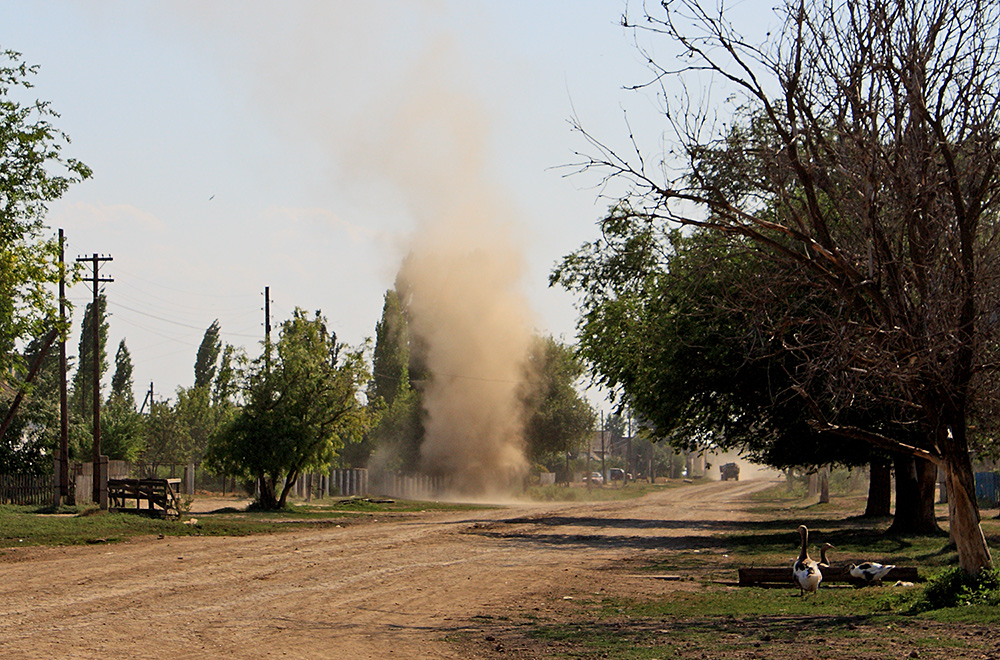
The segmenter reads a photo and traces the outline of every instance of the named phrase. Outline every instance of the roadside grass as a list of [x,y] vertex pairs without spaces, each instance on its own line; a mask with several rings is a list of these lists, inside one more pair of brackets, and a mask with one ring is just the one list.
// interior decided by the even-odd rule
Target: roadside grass
[[[886,535],[889,519],[872,521],[858,517],[865,500],[848,494],[822,506],[781,486],[752,496],[754,519],[734,524],[713,522],[719,533],[698,539],[697,547],[657,552],[620,568],[624,573],[671,574],[685,581],[685,587],[664,590],[661,596],[624,597],[620,595],[601,595],[559,603],[557,616],[531,617],[518,625],[508,647],[522,643],[553,658],[610,658],[614,660],[738,657],[795,659],[806,658],[994,657],[1000,654],[1000,608],[990,604],[921,611],[924,581],[957,564],[957,557],[947,535],[917,536]],[[835,565],[870,560],[918,567],[920,582],[912,586],[855,588],[846,584],[824,585],[817,594],[803,598],[794,586],[772,588],[735,586],[738,567],[789,565],[797,553],[799,540],[795,529],[801,522],[810,527],[810,545],[815,549],[825,541],[836,545],[830,556]],[[992,548],[1000,547],[1000,518],[984,517],[982,527]]]
[[310,527],[315,528],[375,521],[378,516],[394,517],[432,510],[469,510],[483,508],[478,505],[409,501],[376,501],[356,499],[322,501],[318,504],[294,504],[281,511],[269,512],[247,511],[227,506],[212,512],[183,515],[177,520],[157,518],[130,512],[103,512],[93,507],[61,507],[57,510],[47,507],[0,505],[0,553],[6,548],[33,546],[59,546],[119,542],[134,537],[151,535],[178,536],[240,536],[277,533]]
[[769,651],[757,657],[780,658],[882,658],[920,657],[919,653],[931,653],[933,657],[971,657],[958,652],[968,652],[974,657],[991,657],[997,646],[996,636],[989,638],[983,633],[996,629],[1000,616],[996,607],[951,608],[917,615],[904,615],[906,608],[919,596],[920,586],[906,589],[835,587],[821,590],[817,595],[801,598],[795,589],[742,588],[713,586],[698,592],[672,591],[657,600],[608,597],[573,602],[561,622],[534,621],[518,627],[529,645],[546,647],[546,657],[632,659],[755,657],[751,654]]

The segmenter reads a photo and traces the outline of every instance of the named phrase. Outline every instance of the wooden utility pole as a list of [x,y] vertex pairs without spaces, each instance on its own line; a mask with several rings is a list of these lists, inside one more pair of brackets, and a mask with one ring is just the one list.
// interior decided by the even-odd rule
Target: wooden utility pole
[[269,286],[265,286],[264,292],[265,300],[265,305],[264,309],[265,313],[265,340],[269,343],[271,330],[270,321],[270,305]]
[[60,258],[59,310],[61,329],[59,364],[60,376],[59,386],[60,396],[59,490],[61,503],[67,503],[69,495],[69,466],[67,369],[66,340],[67,333],[65,311],[65,276],[66,272],[64,254],[64,232],[60,227],[59,232]]
[[144,410],[147,400],[150,405],[151,414],[152,413],[154,390],[153,380],[151,382],[148,391],[147,391],[140,408],[139,413],[141,414]]
[[265,302],[264,310],[265,314],[265,368],[267,373],[269,373],[270,361],[270,335],[271,331],[270,318],[270,305],[269,286],[265,286],[264,292]]
[[92,320],[93,340],[92,346],[93,354],[93,448],[92,456],[93,462],[93,501],[103,508],[107,507],[106,501],[102,501],[101,495],[103,482],[107,477],[102,468],[101,451],[100,406],[100,340],[101,316],[99,303],[100,283],[115,281],[111,278],[99,276],[100,263],[113,260],[112,256],[103,256],[95,253],[90,257],[77,257],[78,262],[91,262],[92,276],[82,279],[93,283],[93,316]]
[[632,424],[631,409],[626,409],[627,435],[627,439],[625,479],[624,480],[626,484],[629,482],[632,469]]
[[602,409],[601,414],[601,465],[602,479],[607,479],[606,462],[605,428],[604,412]]

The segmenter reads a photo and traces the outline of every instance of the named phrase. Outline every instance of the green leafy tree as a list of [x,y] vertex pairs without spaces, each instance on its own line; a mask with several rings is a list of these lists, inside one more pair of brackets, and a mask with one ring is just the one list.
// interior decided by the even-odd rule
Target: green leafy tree
[[139,459],[146,446],[146,418],[137,412],[133,403],[123,396],[112,395],[101,413],[101,452],[110,459],[133,462]]
[[174,407],[169,400],[153,400],[150,405],[150,410],[146,420],[146,442],[140,457],[149,476],[157,475],[159,465],[186,462],[184,458],[189,444],[186,427],[181,421]]
[[[837,463],[850,466],[884,462],[886,456],[863,441],[817,432],[809,422],[814,411],[802,403],[792,375],[810,352],[786,350],[793,340],[777,329],[761,332],[757,320],[779,308],[760,294],[758,283],[766,276],[776,287],[781,270],[761,259],[745,240],[698,229],[687,234],[661,230],[619,206],[601,223],[603,237],[565,258],[551,279],[583,296],[579,334],[581,355],[592,365],[597,381],[636,411],[650,439],[665,439],[682,451],[717,448],[738,450],[753,461],[780,469]],[[824,414],[843,423],[863,423],[903,437],[912,432],[891,423],[899,412],[873,405],[869,398],[856,397],[854,405]],[[936,531],[933,488],[917,497],[902,498],[897,509],[899,529],[914,532]],[[804,309],[829,304],[800,286],[781,287],[784,304],[794,301]],[[916,488],[906,471],[896,482],[901,488]],[[872,515],[888,515],[888,509],[872,509]]]
[[16,350],[17,344],[42,335],[57,324],[57,306],[48,287],[59,280],[58,256],[60,247],[57,239],[42,239],[43,222],[49,203],[60,198],[71,184],[90,177],[92,171],[82,163],[62,156],[62,149],[70,140],[50,122],[59,116],[46,101],[23,104],[15,97],[32,87],[31,79],[37,72],[37,67],[26,64],[17,51],[5,50],[0,53],[0,383],[7,382],[12,371],[19,371],[25,365]]
[[584,366],[571,348],[547,336],[536,337],[530,349],[520,393],[524,417],[524,432],[528,459],[536,463],[543,463],[553,455],[578,450],[592,432],[595,424],[595,414],[589,403],[580,395],[575,386],[584,373]]
[[175,459],[180,463],[200,463],[208,448],[210,439],[217,430],[217,411],[212,404],[209,386],[196,386],[189,388],[177,388],[177,397],[174,409],[178,422],[184,430],[183,437],[184,443],[176,447]]
[[650,439],[666,439],[682,450],[715,448],[738,449],[758,461],[777,467],[811,465],[837,461],[837,454],[816,440],[786,372],[795,357],[782,350],[782,337],[769,341],[752,332],[755,300],[743,295],[744,283],[757,281],[766,270],[765,264],[746,253],[738,243],[706,233],[657,232],[652,224],[635,218],[627,207],[614,209],[602,223],[603,237],[565,258],[553,274],[552,280],[581,295],[583,315],[578,326],[579,352],[591,366],[598,382],[635,411]]
[[325,469],[334,458],[344,435],[356,435],[363,431],[368,418],[359,397],[361,387],[370,377],[361,351],[344,351],[327,330],[324,317],[318,313],[311,319],[301,309],[296,309],[291,319],[282,324],[280,336],[269,359],[263,356],[250,364],[242,375],[243,407],[226,429],[211,441],[207,462],[217,473],[241,476],[257,483],[259,507],[266,509],[285,507],[288,494],[301,474],[311,469]]
[[218,362],[222,346],[220,335],[220,325],[217,318],[206,330],[198,350],[194,370],[195,376],[194,387],[210,387],[215,377]]
[[222,351],[212,388],[212,399],[213,405],[218,406],[225,404],[232,405],[237,391],[236,372],[234,363],[242,358],[234,346],[227,344]]
[[[46,354],[36,375],[10,425],[0,440],[0,474],[31,473],[45,473],[51,470],[52,451],[59,439],[60,418],[59,395],[59,357],[57,352],[49,350]],[[44,344],[44,339],[36,339],[28,344],[24,356],[26,363],[33,364]],[[0,402],[0,419],[5,417],[9,409],[10,401]]]
[[[668,167],[650,169],[644,157],[623,158],[594,141],[597,153],[584,167],[599,167],[626,185],[636,214],[652,224],[686,225],[745,239],[778,275],[759,279],[758,297],[770,311],[752,318],[761,338],[778,333],[802,359],[789,373],[815,428],[830,434],[929,460],[943,470],[948,485],[950,530],[962,569],[971,574],[993,566],[976,502],[970,451],[977,436],[969,431],[972,419],[980,429],[996,429],[998,326],[993,319],[1000,300],[998,230],[1000,105],[996,101],[996,80],[1000,72],[999,14],[994,5],[973,0],[833,3],[786,2],[780,11],[786,23],[771,42],[756,46],[743,39],[724,14],[705,10],[697,0],[679,0],[651,9],[635,27],[663,36],[687,53],[679,72],[647,59],[658,81],[672,74],[693,84],[712,71],[735,92],[735,112],[725,125],[711,125],[709,106],[688,113],[669,107],[664,117],[673,136]],[[860,399],[874,412],[903,413],[887,428],[877,414],[842,422],[837,415]],[[817,294],[809,306],[784,296],[790,283]]]

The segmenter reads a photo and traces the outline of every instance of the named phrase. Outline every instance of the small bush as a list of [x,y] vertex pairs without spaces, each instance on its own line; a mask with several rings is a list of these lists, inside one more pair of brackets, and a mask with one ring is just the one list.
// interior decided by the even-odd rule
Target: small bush
[[983,570],[974,575],[970,575],[957,566],[946,570],[929,579],[925,587],[923,599],[917,603],[917,609],[921,611],[973,605],[1000,605],[1000,570],[996,569]]

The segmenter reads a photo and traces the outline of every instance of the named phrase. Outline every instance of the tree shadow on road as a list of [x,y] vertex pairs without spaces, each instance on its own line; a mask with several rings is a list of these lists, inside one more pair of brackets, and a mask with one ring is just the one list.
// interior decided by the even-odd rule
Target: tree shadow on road
[[912,543],[905,538],[886,534],[882,526],[851,519],[835,521],[818,518],[801,518],[792,526],[787,520],[744,521],[722,520],[690,520],[611,518],[581,515],[542,515],[504,519],[497,521],[471,521],[465,532],[493,538],[543,545],[603,548],[663,549],[738,552],[758,552],[768,548],[791,551],[798,546],[797,524],[805,524],[811,528],[810,541],[816,544],[878,546],[881,552],[899,552],[911,547]]

